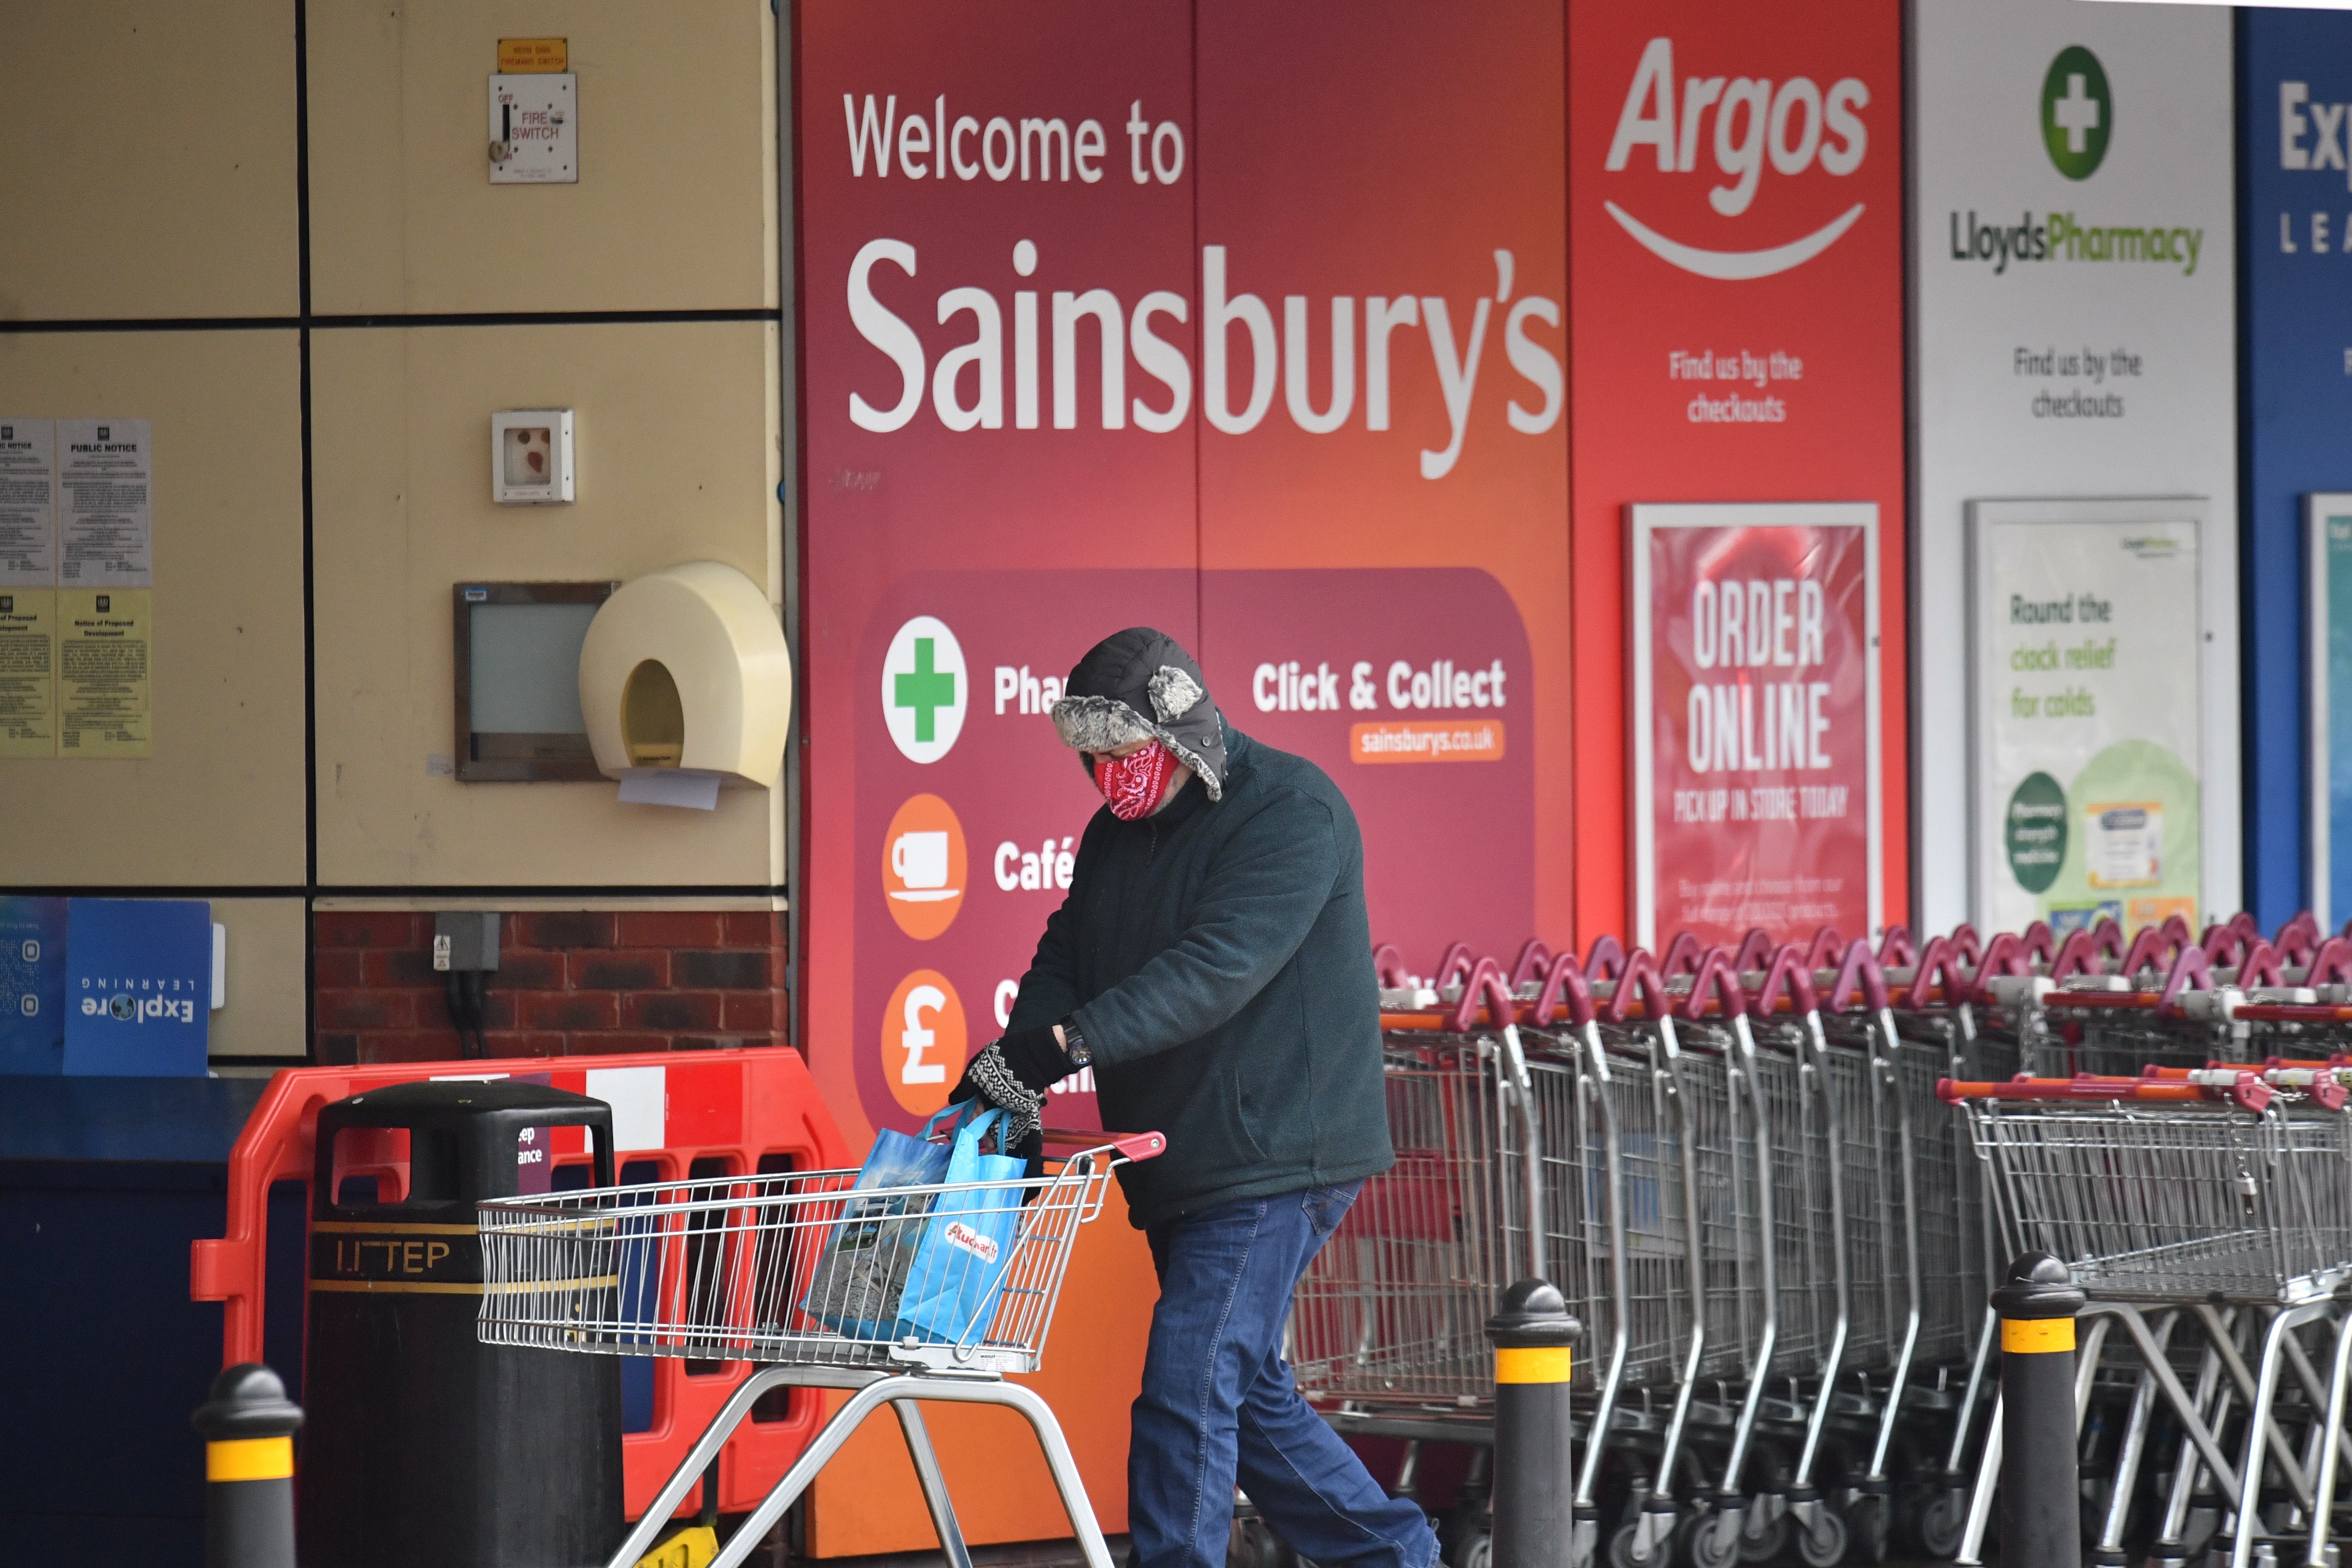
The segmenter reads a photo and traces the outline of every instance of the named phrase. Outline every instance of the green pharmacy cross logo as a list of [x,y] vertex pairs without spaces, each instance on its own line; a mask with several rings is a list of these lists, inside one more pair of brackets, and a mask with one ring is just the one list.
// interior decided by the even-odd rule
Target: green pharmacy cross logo
[[969,705],[971,682],[963,653],[952,631],[935,616],[915,616],[900,626],[885,653],[879,683],[880,709],[892,742],[903,756],[919,764],[934,763],[947,755],[958,739]]
[[2041,95],[2041,122],[2044,144],[2054,165],[2069,180],[2084,180],[2098,168],[2109,142],[2113,120],[2112,96],[2105,74],[2096,57],[2082,46],[2070,46],[2056,55],[2046,74]]
[[921,637],[915,640],[915,670],[895,675],[895,706],[915,710],[914,738],[919,742],[931,743],[935,739],[936,710],[955,705],[957,686],[954,673],[934,671],[934,638]]

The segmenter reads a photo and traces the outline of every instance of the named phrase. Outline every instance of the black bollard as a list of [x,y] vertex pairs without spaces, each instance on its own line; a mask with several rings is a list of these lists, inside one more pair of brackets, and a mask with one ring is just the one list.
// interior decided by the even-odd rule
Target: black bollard
[[2000,1484],[2002,1568],[2082,1568],[2082,1543],[2075,1400],[2075,1319],[2087,1300],[2063,1264],[2047,1252],[2031,1251],[2015,1258],[1990,1300],[2000,1321],[2001,1346],[2002,1449]]
[[212,1384],[209,1402],[193,1414],[192,1424],[206,1442],[206,1568],[295,1568],[292,1435],[303,1421],[300,1408],[286,1399],[283,1383],[266,1364],[249,1362],[225,1369]]
[[1583,1331],[1557,1289],[1545,1280],[1528,1278],[1509,1287],[1485,1329],[1496,1350],[1492,1568],[1569,1568],[1573,1553],[1570,1384],[1572,1343]]

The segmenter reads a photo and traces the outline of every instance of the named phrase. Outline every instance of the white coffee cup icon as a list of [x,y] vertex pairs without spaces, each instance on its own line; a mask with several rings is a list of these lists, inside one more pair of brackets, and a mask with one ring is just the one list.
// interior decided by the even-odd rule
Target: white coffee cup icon
[[906,885],[906,890],[892,890],[891,897],[910,901],[932,901],[954,896],[961,890],[948,888],[950,863],[950,835],[943,830],[902,832],[892,843],[889,861],[893,874]]

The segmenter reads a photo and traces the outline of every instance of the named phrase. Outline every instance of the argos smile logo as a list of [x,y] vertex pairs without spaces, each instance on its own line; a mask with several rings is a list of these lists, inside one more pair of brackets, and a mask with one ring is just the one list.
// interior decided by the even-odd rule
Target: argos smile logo
[[[1870,89],[1857,77],[1840,78],[1824,90],[1811,78],[1690,77],[1677,85],[1671,38],[1656,37],[1645,46],[1625,99],[1604,167],[1611,174],[1625,171],[1636,147],[1654,147],[1657,171],[1671,174],[1700,174],[1701,154],[1712,152],[1712,173],[1721,178],[1706,192],[1710,208],[1727,219],[1748,214],[1767,171],[1784,176],[1800,176],[1815,165],[1835,178],[1853,174],[1864,162],[1868,130],[1857,112],[1870,103]],[[1610,199],[1603,207],[1632,238],[1658,258],[1689,273],[1723,281],[1764,278],[1792,269],[1827,250],[1858,221],[1865,208],[1857,201],[1820,227],[1790,241],[1758,248],[1710,248],[1674,238]]]

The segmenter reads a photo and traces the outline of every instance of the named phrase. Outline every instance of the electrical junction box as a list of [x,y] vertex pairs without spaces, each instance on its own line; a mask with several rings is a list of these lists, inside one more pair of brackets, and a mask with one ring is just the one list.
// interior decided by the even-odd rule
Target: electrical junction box
[[492,74],[488,79],[489,181],[494,184],[578,183],[576,77],[573,73]]
[[499,969],[499,914],[495,911],[446,911],[436,913],[432,966],[436,973],[495,972]]
[[492,430],[493,500],[499,504],[568,504],[574,500],[573,412],[568,409],[508,410],[494,414]]

